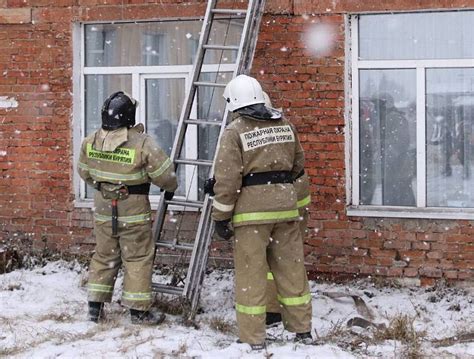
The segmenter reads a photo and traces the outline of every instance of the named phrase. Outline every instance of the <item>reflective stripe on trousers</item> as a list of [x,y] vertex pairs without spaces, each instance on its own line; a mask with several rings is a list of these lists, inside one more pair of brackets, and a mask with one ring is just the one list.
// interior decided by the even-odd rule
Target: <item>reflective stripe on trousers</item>
[[266,312],[266,306],[247,306],[236,303],[236,310],[241,313],[251,315],[258,315],[265,314]]
[[[117,221],[130,224],[135,223],[147,222],[151,220],[151,213],[147,213],[143,214],[128,216],[119,216]],[[98,222],[105,222],[112,221],[112,216],[98,214],[94,212],[94,219]]]
[[100,284],[92,283],[88,283],[87,286],[89,292],[111,293],[113,292],[113,286]]
[[312,294],[308,293],[302,296],[286,298],[279,295],[277,295],[278,301],[282,304],[286,306],[294,306],[303,305],[309,303],[311,300],[311,295]]
[[135,301],[147,301],[151,300],[152,296],[152,293],[150,292],[128,292],[124,291],[122,295],[122,297],[124,300]]

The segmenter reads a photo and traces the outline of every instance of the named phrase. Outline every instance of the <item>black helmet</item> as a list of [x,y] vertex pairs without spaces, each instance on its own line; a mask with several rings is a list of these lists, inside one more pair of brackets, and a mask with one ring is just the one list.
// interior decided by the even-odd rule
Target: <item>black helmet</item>
[[101,113],[102,121],[102,128],[105,130],[114,130],[123,127],[129,128],[135,126],[135,116],[137,101],[121,91],[112,94],[106,99],[102,107]]

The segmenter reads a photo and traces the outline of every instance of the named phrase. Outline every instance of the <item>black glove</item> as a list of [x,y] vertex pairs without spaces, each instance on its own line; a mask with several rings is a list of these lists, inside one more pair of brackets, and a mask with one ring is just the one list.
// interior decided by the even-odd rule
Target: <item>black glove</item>
[[220,221],[215,221],[215,231],[219,236],[220,237],[226,240],[228,240],[234,235],[234,231],[231,229],[230,224],[230,219],[226,220]]
[[166,191],[165,190],[164,195],[165,200],[170,201],[172,200],[174,196],[174,192],[170,192]]
[[214,190],[214,185],[216,182],[215,177],[211,177],[213,178],[208,178],[204,183],[204,193],[206,194],[210,194],[208,195],[213,196],[215,195]]

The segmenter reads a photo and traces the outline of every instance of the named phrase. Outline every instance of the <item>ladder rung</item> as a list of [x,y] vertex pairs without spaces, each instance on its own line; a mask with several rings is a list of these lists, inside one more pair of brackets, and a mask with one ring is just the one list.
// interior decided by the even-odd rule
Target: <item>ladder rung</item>
[[184,159],[177,159],[173,162],[180,164],[194,165],[201,166],[212,166],[213,162],[214,161],[208,160],[200,160],[186,159],[182,158]]
[[194,245],[190,244],[175,244],[171,242],[157,242],[156,245],[162,247],[181,250],[192,250],[194,249]]
[[220,45],[203,45],[204,50],[205,49],[212,50],[223,50],[236,51],[240,50],[238,46]]
[[184,288],[179,287],[175,287],[167,285],[152,283],[152,290],[158,292],[169,294],[178,295],[182,295],[184,291]]
[[187,124],[200,125],[211,125],[220,126],[221,124],[222,123],[218,121],[204,120],[194,120],[188,119],[190,120],[185,120],[186,125]]
[[247,13],[247,10],[243,9],[213,9],[210,11],[214,14],[228,14],[243,15]]
[[194,82],[194,85],[197,86],[215,87],[222,87],[222,88],[226,87],[227,84],[222,83],[204,82]]
[[186,207],[202,208],[203,206],[203,202],[201,201],[195,201],[187,200],[189,201],[183,200],[184,201],[176,200],[173,200],[165,202],[169,205],[185,206]]

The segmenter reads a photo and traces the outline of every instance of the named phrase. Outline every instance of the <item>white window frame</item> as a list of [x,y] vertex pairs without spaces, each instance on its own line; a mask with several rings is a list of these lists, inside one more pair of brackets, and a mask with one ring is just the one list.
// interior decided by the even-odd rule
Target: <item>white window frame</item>
[[[134,66],[94,67],[85,67],[85,26],[100,22],[92,22],[74,23],[73,28],[73,43],[81,46],[74,46],[73,55],[73,141],[73,181],[75,198],[74,206],[78,208],[93,208],[93,198],[85,198],[86,192],[86,183],[81,179],[76,170],[82,141],[85,137],[85,75],[132,75],[132,96],[137,99],[139,103],[144,104],[144,81],[148,78],[184,78],[186,82],[185,89],[185,95],[189,90],[193,65]],[[197,155],[197,126],[192,126],[187,130],[191,132],[191,140],[187,139],[185,145],[189,158]],[[201,72],[234,72],[235,64],[204,64]],[[186,185],[191,185],[190,199],[197,198],[197,175],[191,182],[186,178]],[[136,122],[145,124],[145,106],[139,106],[139,115]],[[150,196],[150,202],[153,210],[157,208],[159,196]],[[192,112],[196,115],[197,109],[194,103]],[[191,18],[188,20],[200,20]],[[124,24],[131,21],[123,21]],[[191,211],[195,209],[184,209]],[[102,22],[106,24],[111,22]]]
[[[474,219],[474,208],[426,207],[426,118],[425,114],[426,104],[426,70],[433,68],[474,68],[474,59],[404,60],[358,60],[358,41],[359,17],[365,14],[354,14],[346,16],[346,54],[351,54],[346,57],[346,72],[345,76],[346,84],[346,128],[350,129],[346,134],[346,163],[347,203],[347,216],[374,217],[421,218],[436,219]],[[416,69],[416,155],[416,169],[417,173],[416,180],[416,207],[369,205],[360,205],[359,156],[359,70],[366,69]],[[350,155],[347,150],[350,149]]]

